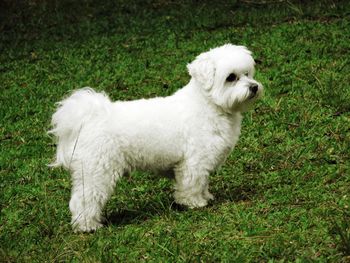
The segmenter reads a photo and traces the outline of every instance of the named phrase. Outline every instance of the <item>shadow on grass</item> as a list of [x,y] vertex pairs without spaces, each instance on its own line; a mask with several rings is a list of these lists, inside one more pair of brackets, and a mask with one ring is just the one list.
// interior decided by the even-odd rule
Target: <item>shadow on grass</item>
[[[143,206],[136,210],[126,209],[117,211],[113,211],[109,213],[106,217],[105,225],[109,225],[122,226],[134,224],[141,224],[144,222],[157,216],[161,216],[166,214],[170,211],[175,212],[181,212],[188,211],[189,209],[181,205],[175,203],[171,203],[168,208],[154,202],[147,202]],[[169,200],[165,200],[168,202]]]
[[140,211],[132,210],[124,210],[120,211],[116,211],[109,214],[106,219],[105,225],[113,225],[120,226],[134,224],[139,224],[139,223],[148,219],[148,216],[144,216],[144,212]]
[[[152,199],[147,202],[143,202],[139,200],[142,204],[134,209],[125,208],[113,210],[107,213],[105,225],[120,226],[135,224],[141,224],[148,220],[158,216],[162,217],[163,216],[170,213],[185,213],[193,211],[204,211],[207,207],[191,209],[185,206],[175,203],[172,197],[169,195],[168,197],[164,196],[161,201]],[[230,189],[219,189],[219,191],[213,192],[215,199],[209,202],[207,208],[218,208],[221,204],[229,202],[234,202],[250,201],[255,194],[256,196],[256,191],[251,185],[245,186],[243,185],[239,187]],[[164,191],[170,191],[170,189],[164,189]]]

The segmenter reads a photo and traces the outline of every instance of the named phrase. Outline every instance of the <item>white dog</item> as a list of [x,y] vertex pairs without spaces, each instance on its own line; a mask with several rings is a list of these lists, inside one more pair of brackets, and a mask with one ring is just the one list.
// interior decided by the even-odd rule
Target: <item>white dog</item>
[[86,232],[95,230],[102,226],[102,210],[113,191],[117,181],[124,174],[136,169],[156,171],[173,170],[175,175],[175,185],[174,198],[177,203],[193,208],[205,206],[213,196],[209,191],[208,176],[223,162],[235,145],[240,134],[242,115],[262,93],[262,85],[253,79],[255,64],[250,52],[245,47],[228,44],[201,54],[187,66],[191,79],[187,85],[169,97],[112,102],[105,93],[97,93],[88,87],[76,91],[69,97],[59,103],[59,107],[52,117],[53,133],[57,138],[57,150],[55,166],[63,166],[71,171],[73,187],[69,205],[72,216],[72,223],[74,230]]

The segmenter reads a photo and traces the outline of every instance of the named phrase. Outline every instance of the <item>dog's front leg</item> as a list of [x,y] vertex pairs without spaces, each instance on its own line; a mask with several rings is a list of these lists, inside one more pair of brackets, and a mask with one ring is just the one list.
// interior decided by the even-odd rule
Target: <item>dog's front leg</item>
[[213,200],[214,200],[214,196],[209,192],[209,180],[207,180],[207,182],[205,186],[203,191],[203,195],[204,199],[208,200],[206,201]]
[[208,179],[209,173],[204,169],[200,169],[192,167],[185,165],[181,165],[175,169],[175,181],[176,179],[174,197],[176,203],[187,206],[190,208],[203,207],[207,205],[209,199],[212,199],[212,195],[208,191]]

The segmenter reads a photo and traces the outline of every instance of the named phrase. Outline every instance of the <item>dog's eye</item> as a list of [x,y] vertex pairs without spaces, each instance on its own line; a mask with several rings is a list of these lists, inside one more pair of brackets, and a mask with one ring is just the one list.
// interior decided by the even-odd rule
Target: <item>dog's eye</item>
[[236,81],[237,80],[237,76],[233,73],[231,73],[226,79],[226,81],[231,82]]

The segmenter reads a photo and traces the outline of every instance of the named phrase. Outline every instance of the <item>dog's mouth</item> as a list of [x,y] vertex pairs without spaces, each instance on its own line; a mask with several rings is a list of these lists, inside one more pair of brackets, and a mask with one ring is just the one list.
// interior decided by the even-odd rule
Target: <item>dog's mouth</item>
[[250,91],[250,94],[247,99],[250,100],[254,99],[257,95],[256,93],[251,93]]
[[255,99],[259,97],[259,94],[257,93],[250,92],[248,98],[247,96],[247,100],[251,100]]
[[260,87],[256,84],[252,84],[249,88],[249,95],[247,99],[250,100],[256,97],[257,97],[259,88]]

